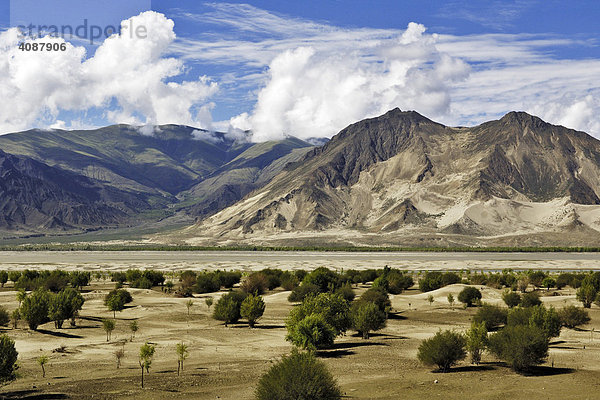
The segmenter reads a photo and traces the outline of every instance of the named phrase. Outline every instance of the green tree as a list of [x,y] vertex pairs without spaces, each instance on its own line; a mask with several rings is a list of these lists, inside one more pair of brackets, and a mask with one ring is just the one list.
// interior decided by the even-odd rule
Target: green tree
[[183,371],[184,369],[184,362],[187,358],[189,354],[188,351],[188,346],[182,342],[177,344],[176,345],[176,352],[178,360],[178,368],[177,373],[178,377],[180,374],[180,370]]
[[340,276],[335,272],[328,269],[324,267],[319,267],[305,276],[303,280],[303,284],[312,284],[316,285],[321,293],[332,292],[336,289],[341,285]]
[[210,309],[213,304],[213,298],[211,297],[207,297],[205,300],[205,304],[206,304],[209,310],[210,310]]
[[50,300],[50,293],[44,289],[37,289],[28,296],[26,296],[22,301],[19,311],[23,319],[27,321],[30,329],[37,330],[38,326],[48,321],[48,315]]
[[466,342],[466,348],[470,355],[472,364],[479,364],[481,360],[481,356],[488,343],[487,329],[484,322],[479,323],[473,322],[469,331],[465,334]]
[[482,296],[480,290],[476,288],[471,286],[467,286],[460,292],[458,296],[458,300],[462,303],[464,303],[467,307],[471,307],[477,301],[481,300]]
[[461,334],[450,330],[442,331],[440,330],[431,338],[422,341],[418,349],[418,359],[426,365],[435,365],[443,372],[448,372],[451,366],[455,365],[458,361],[463,360],[466,356],[465,346],[466,342],[465,337]]
[[257,320],[261,318],[264,313],[265,309],[265,304],[262,297],[258,295],[254,295],[250,294],[242,301],[240,311],[241,317],[247,319],[250,327],[253,328]]
[[449,293],[447,297],[447,300],[449,304],[450,304],[452,308],[455,301],[454,295],[451,293]]
[[82,295],[77,290],[70,288],[65,288],[57,294],[51,296],[49,307],[49,313],[48,315],[50,320],[55,322],[55,327],[58,329],[62,328],[64,320],[71,319],[74,325],[74,320],[77,314],[82,308],[85,301]]
[[558,311],[558,314],[562,325],[572,329],[578,326],[586,324],[590,321],[590,317],[588,312],[583,308],[578,307],[574,306],[567,306],[562,309]]
[[0,335],[0,383],[5,383],[16,379],[16,371],[18,367],[16,363],[17,361],[18,353],[15,348],[15,342],[11,338],[4,334]]
[[288,330],[307,316],[314,314],[321,314],[326,322],[335,330],[336,336],[341,334],[351,327],[350,309],[347,301],[338,294],[328,293],[322,293],[317,295],[313,295],[305,298],[302,304],[292,309],[286,322]]
[[428,301],[430,306],[432,305],[435,300],[433,296],[434,295],[428,295],[427,300]]
[[225,322],[226,328],[231,323],[237,322],[241,316],[241,304],[246,297],[245,293],[233,291],[221,296],[215,307],[213,314],[213,318]]
[[149,369],[152,363],[152,361],[155,351],[155,346],[148,343],[146,343],[140,347],[139,358],[139,363],[141,370],[141,387],[144,388],[144,369],[146,372],[146,374],[149,374]]
[[8,280],[8,273],[5,271],[0,271],[0,283],[1,287],[5,287],[4,286]]
[[507,314],[506,309],[503,309],[497,306],[484,303],[474,316],[472,320],[476,323],[483,323],[487,331],[490,331],[499,327],[507,323]]
[[503,300],[508,307],[511,308],[515,307],[519,305],[521,301],[521,297],[518,293],[511,290],[507,290],[503,292],[502,297]]
[[595,299],[597,294],[597,290],[592,283],[584,282],[576,292],[576,296],[577,300],[582,302],[584,308],[591,308],[591,304]]
[[382,329],[386,325],[387,315],[379,309],[379,308],[374,302],[357,302],[352,305],[350,313],[352,322],[352,326],[358,333],[362,335],[363,339],[369,339],[369,332]]
[[121,364],[121,362],[125,355],[124,347],[120,347],[122,348],[116,350],[114,354],[115,355],[116,363],[116,368],[119,369]]
[[542,303],[537,292],[530,292],[522,295],[521,299],[521,303],[520,303],[522,307],[532,307],[537,306],[542,304]]
[[135,336],[136,332],[139,330],[138,322],[139,321],[135,320],[131,322],[129,326],[131,333],[131,337],[130,341],[132,341]]
[[550,288],[557,286],[556,285],[556,280],[553,278],[549,276],[545,277],[542,282],[542,287],[545,287],[549,292]]
[[43,374],[43,378],[45,378],[45,366],[48,362],[49,361],[49,357],[46,355],[42,355],[37,358],[37,363],[41,366]]
[[322,314],[310,314],[292,326],[288,326],[288,333],[285,339],[298,347],[305,350],[314,351],[318,349],[328,348],[332,346],[336,335],[335,329],[326,321]]
[[188,317],[190,315],[190,311],[194,303],[191,299],[186,302],[187,312]]
[[561,321],[559,316],[553,306],[547,309],[542,305],[538,305],[540,306],[533,307],[531,311],[531,315],[529,320],[529,324],[533,326],[537,326],[539,328],[545,333],[548,338],[557,337],[560,335],[561,325]]
[[112,335],[112,332],[115,328],[115,321],[110,319],[105,319],[102,321],[103,327],[104,331],[105,330],[107,337],[107,341],[109,341]]
[[116,311],[121,311],[124,309],[125,305],[122,298],[118,296],[112,296],[108,298],[107,298],[105,302],[106,307],[107,306],[108,310],[113,312],[113,318],[116,319]]
[[547,357],[549,341],[547,336],[543,330],[535,326],[527,325],[519,325],[515,326],[508,326],[496,333],[490,335],[488,347],[493,354],[500,359],[508,362],[515,371],[524,371],[535,365],[543,363]]
[[9,322],[10,322],[11,318],[7,310],[2,306],[0,306],[0,326],[8,326]]
[[259,380],[255,394],[257,400],[297,400],[301,399],[312,400],[341,400],[342,392],[324,363],[316,359],[312,352],[299,352],[294,350],[290,356],[284,356],[281,361],[272,366]]

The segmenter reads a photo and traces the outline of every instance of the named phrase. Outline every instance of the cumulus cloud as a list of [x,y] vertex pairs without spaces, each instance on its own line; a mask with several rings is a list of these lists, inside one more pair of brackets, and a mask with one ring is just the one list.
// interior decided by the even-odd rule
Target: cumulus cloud
[[392,108],[414,109],[433,117],[446,113],[450,104],[449,85],[467,77],[469,68],[464,62],[439,52],[435,46],[435,36],[425,34],[424,26],[412,22],[398,38],[352,52],[320,52],[312,47],[301,47],[286,51],[274,58],[268,69],[268,83],[260,90],[255,108],[251,115],[243,114],[232,119],[231,124],[237,129],[252,129],[254,141],[274,140],[290,134],[301,138],[332,136],[345,126],[364,118],[378,115]]
[[[27,38],[22,38],[16,28],[0,33],[0,97],[12,100],[0,103],[0,133],[40,126],[66,126],[55,120],[61,111],[74,112],[96,108],[104,111],[104,118],[109,122],[151,125],[171,123],[178,123],[210,127],[210,104],[205,101],[217,91],[217,85],[204,76],[194,81],[174,82],[169,80],[183,73],[183,61],[163,56],[175,38],[173,21],[156,12],[148,11],[122,22],[123,26],[145,26],[146,36],[132,34],[125,29],[121,35],[113,35],[100,45],[93,56],[87,59],[85,49],[68,43],[66,52],[28,52],[18,50],[18,44]],[[64,43],[64,39],[47,37],[28,41],[33,42],[55,42]]]

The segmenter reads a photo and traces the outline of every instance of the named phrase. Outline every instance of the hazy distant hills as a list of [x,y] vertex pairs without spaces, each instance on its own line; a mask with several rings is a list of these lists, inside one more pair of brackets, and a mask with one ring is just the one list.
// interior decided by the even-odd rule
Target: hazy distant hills
[[50,233],[119,226],[142,224],[166,218],[177,213],[189,216],[190,224],[195,217],[208,215],[232,204],[276,174],[289,162],[298,160],[313,146],[294,137],[282,141],[257,144],[232,140],[222,133],[202,131],[188,126],[167,125],[158,127],[149,135],[141,133],[140,128],[124,125],[116,125],[95,130],[81,131],[49,130],[34,130],[0,136],[0,206],[0,230],[22,233]]
[[536,117],[520,112],[511,112],[499,120],[468,128],[452,128],[434,122],[415,112],[405,112],[395,109],[381,116],[351,124],[323,146],[310,150],[302,160],[288,167],[264,186],[247,195],[244,199],[180,233],[158,239],[193,243],[326,244],[451,245],[455,244],[488,245],[492,244],[519,245],[599,244],[600,231],[600,142],[584,133],[549,124]]

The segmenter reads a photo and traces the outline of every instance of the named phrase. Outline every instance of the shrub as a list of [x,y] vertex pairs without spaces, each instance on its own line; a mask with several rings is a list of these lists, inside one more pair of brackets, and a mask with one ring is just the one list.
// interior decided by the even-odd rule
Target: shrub
[[135,288],[144,289],[152,289],[153,285],[153,282],[149,279],[145,277],[136,280],[131,283],[131,287]]
[[350,283],[348,281],[335,291],[335,294],[338,294],[343,297],[346,301],[351,302],[353,301],[356,295],[355,294]]
[[548,338],[544,332],[539,328],[535,326],[525,325],[518,325],[516,326],[508,326],[498,332],[491,335],[489,339],[489,349],[496,357],[509,363],[515,371],[523,371],[528,369],[532,366],[543,363],[548,355]]
[[397,272],[390,275],[389,280],[389,286],[388,291],[392,294],[400,294],[405,290],[413,286],[414,282],[411,276]]
[[477,324],[483,323],[487,331],[490,331],[499,327],[507,323],[507,314],[506,310],[501,308],[497,306],[484,303],[483,305],[477,312],[473,318],[473,322]]
[[336,331],[326,320],[322,314],[315,313],[307,316],[293,325],[288,325],[288,333],[285,339],[299,348],[312,351],[319,349],[327,348],[332,346],[336,335]]
[[521,297],[518,293],[511,290],[507,290],[503,292],[502,298],[506,305],[510,308],[511,308],[515,307],[521,303]]
[[559,317],[562,325],[572,329],[578,326],[586,324],[590,321],[589,313],[585,309],[574,306],[568,306],[558,311]]
[[297,276],[286,271],[282,276],[281,279],[281,287],[286,290],[290,291],[294,289],[299,286],[299,279],[296,277]]
[[532,308],[516,307],[508,310],[507,321],[507,325],[511,326],[524,325],[528,325],[532,312]]
[[10,322],[11,318],[7,310],[2,306],[0,306],[0,326],[8,326],[9,322]]
[[259,295],[264,294],[268,287],[268,277],[261,272],[255,272],[246,277],[240,287],[243,292],[250,294],[255,294]]
[[281,281],[283,274],[283,270],[267,268],[260,271],[260,272],[266,279],[267,284],[266,288],[269,290],[273,290],[281,285]]
[[357,301],[360,302],[371,302],[376,304],[380,310],[386,314],[390,311],[391,307],[391,302],[387,293],[379,289],[375,289],[371,288],[364,292]]
[[125,272],[114,272],[112,273],[111,274],[111,281],[113,282],[117,282],[122,284],[127,281],[127,276]]
[[334,328],[336,335],[341,334],[351,327],[350,311],[348,302],[339,295],[330,293],[323,293],[316,295],[312,295],[304,299],[302,304],[292,309],[286,322],[289,332],[299,322],[306,317],[312,314],[321,314],[326,322]]
[[365,284],[369,282],[373,282],[378,276],[378,274],[377,270],[371,269],[367,269],[369,270],[361,270],[359,275],[360,283],[361,283]]
[[563,288],[568,285],[570,285],[574,274],[570,273],[562,273],[556,278],[555,285],[559,290]]
[[1,287],[5,287],[3,286],[7,283],[8,279],[9,276],[7,271],[0,271],[0,283]]
[[84,271],[73,271],[69,273],[69,280],[72,287],[81,290],[84,286],[88,286],[91,278],[91,273]]
[[435,272],[426,272],[424,276],[419,280],[419,288],[422,292],[426,292],[438,289],[442,287],[442,277],[443,279],[442,273],[433,271]]
[[12,284],[16,283],[21,276],[22,275],[21,271],[11,271],[9,272],[8,273],[8,279],[14,283]]
[[542,271],[532,271],[528,272],[529,282],[537,288],[543,287],[543,283],[544,279],[548,276]]
[[537,306],[542,304],[538,294],[535,292],[530,292],[528,293],[524,293],[521,298],[521,303],[520,303],[522,307],[532,307]]
[[213,273],[217,282],[221,286],[225,288],[233,288],[234,285],[240,282],[241,278],[241,272],[237,271],[222,271],[218,270]]
[[246,297],[245,293],[233,291],[225,294],[221,297],[215,306],[213,313],[213,319],[224,321],[226,327],[230,323],[235,323],[241,318],[241,304]]
[[458,296],[458,300],[463,303],[468,307],[472,306],[476,302],[482,298],[481,292],[476,288],[471,286],[467,286],[460,292]]
[[482,353],[487,346],[488,342],[488,338],[487,334],[488,330],[484,322],[479,323],[473,322],[469,331],[465,334],[466,344],[466,348],[470,355],[472,364],[479,364],[481,360]]
[[306,297],[310,295],[314,295],[320,293],[318,286],[308,283],[304,283],[294,289],[293,290],[288,297],[288,301],[293,302],[299,302],[303,301]]
[[561,326],[561,322],[559,316],[553,307],[546,309],[543,305],[539,305],[531,308],[531,315],[529,319],[529,325],[538,327],[545,333],[548,338],[554,337],[558,337],[560,334]]
[[544,287],[548,290],[553,287],[555,287],[556,283],[555,279],[549,276],[545,278],[544,278],[542,282],[542,287]]
[[585,279],[579,289],[577,289],[576,296],[577,300],[582,302],[584,308],[590,308],[592,303],[596,299],[597,291],[593,284],[585,282]]
[[241,317],[247,319],[250,327],[254,327],[257,320],[261,318],[264,312],[265,308],[265,304],[261,296],[249,294],[242,302],[240,308],[240,313]]
[[[195,291],[198,293],[208,293],[215,292],[220,290],[220,283],[217,277],[212,273],[208,273],[204,272],[197,275],[196,280]],[[182,282],[182,287],[185,291],[184,283],[190,284],[190,275],[187,275]]]
[[453,272],[447,272],[442,275],[442,286],[445,286],[453,284],[460,283],[462,280],[459,275]]
[[3,333],[0,337],[0,383],[5,383],[16,379],[16,371],[18,367],[16,363],[18,355],[18,353],[15,348],[15,344],[13,340]]
[[426,365],[436,365],[441,372],[446,372],[459,361],[466,357],[465,347],[466,343],[464,336],[459,333],[450,330],[442,331],[440,330],[431,338],[424,340],[420,345],[418,349],[418,359]]
[[350,314],[351,316],[352,326],[358,333],[362,335],[363,339],[369,339],[369,332],[378,330],[383,328],[386,324],[387,315],[373,302],[363,302],[357,302],[352,305]]
[[125,289],[115,289],[108,293],[105,297],[104,303],[108,310],[113,312],[113,317],[117,316],[116,315],[116,311],[122,311],[127,303],[131,302],[132,300],[131,294]]
[[339,275],[335,272],[328,269],[324,267],[319,267],[305,276],[303,280],[303,284],[311,284],[316,285],[321,293],[330,291],[332,292],[340,286],[341,284]]
[[30,329],[37,330],[38,326],[48,321],[48,312],[50,300],[50,293],[43,289],[38,289],[24,298],[19,309],[20,314],[23,319],[27,321]]
[[260,378],[255,394],[257,400],[295,400],[299,399],[324,400],[341,400],[342,393],[333,377],[327,369],[325,364],[317,359],[312,353],[301,353],[294,350],[291,355],[286,357],[271,367],[268,372]]

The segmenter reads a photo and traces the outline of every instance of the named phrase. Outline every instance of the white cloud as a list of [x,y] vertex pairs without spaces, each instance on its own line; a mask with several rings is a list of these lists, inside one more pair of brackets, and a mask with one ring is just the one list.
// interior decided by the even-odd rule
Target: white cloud
[[[105,116],[108,122],[139,124],[155,124],[178,123],[209,127],[211,122],[206,99],[217,91],[217,84],[202,76],[198,80],[178,83],[168,81],[183,72],[183,62],[177,59],[163,56],[174,40],[173,21],[158,13],[149,11],[123,22],[123,26],[145,26],[147,34],[145,38],[125,31],[121,36],[113,35],[98,47],[93,57],[86,59],[85,49],[68,43],[66,52],[30,52],[18,50],[17,45],[22,39],[15,28],[0,33],[0,97],[12,100],[0,103],[0,133],[30,128],[34,126],[54,125],[60,111],[74,112],[83,111],[93,108],[106,109]],[[42,38],[30,42],[64,42],[62,38]]]
[[469,70],[468,66],[460,60],[441,53],[436,49],[434,36],[424,34],[426,28],[412,22],[404,32],[393,40],[378,43],[363,49],[352,51],[321,52],[312,47],[301,47],[281,53],[269,65],[268,82],[258,95],[257,103],[252,115],[245,114],[232,119],[232,126],[242,129],[252,128],[254,141],[273,140],[290,134],[302,138],[332,136],[345,126],[364,118],[381,114],[392,108],[416,109],[432,117],[444,115],[450,106],[449,85],[466,77]]

